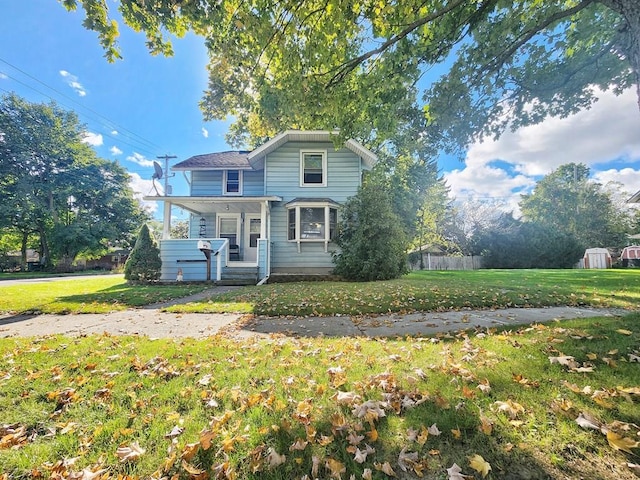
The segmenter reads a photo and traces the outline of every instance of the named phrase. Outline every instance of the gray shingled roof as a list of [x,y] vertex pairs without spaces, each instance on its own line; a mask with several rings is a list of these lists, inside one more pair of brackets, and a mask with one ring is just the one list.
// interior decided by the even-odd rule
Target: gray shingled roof
[[172,170],[200,170],[223,169],[242,169],[251,170],[252,168],[248,161],[247,156],[250,151],[228,151],[224,152],[220,152],[198,155],[189,158],[171,167]]

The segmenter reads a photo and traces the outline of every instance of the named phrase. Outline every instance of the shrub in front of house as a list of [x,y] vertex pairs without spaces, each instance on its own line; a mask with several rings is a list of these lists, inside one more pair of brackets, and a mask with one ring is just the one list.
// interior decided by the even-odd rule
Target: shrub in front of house
[[348,280],[363,281],[387,280],[399,277],[407,272],[406,238],[401,222],[392,209],[390,197],[383,187],[374,183],[369,183],[360,188],[358,194],[347,201],[342,212],[339,235],[337,241],[341,251],[334,253],[334,273]]
[[161,262],[159,249],[152,239],[147,225],[143,225],[141,229],[133,249],[127,260],[124,269],[124,275],[126,280],[131,282],[148,283],[156,282],[160,279],[161,271]]

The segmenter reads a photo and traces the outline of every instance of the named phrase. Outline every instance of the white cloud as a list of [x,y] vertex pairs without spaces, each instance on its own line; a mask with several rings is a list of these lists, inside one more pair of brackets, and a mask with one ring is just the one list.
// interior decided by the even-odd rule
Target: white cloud
[[103,145],[103,137],[101,134],[97,134],[92,132],[85,132],[82,141],[94,147],[95,147]]
[[0,79],[5,80],[3,79],[8,79],[8,76],[2,72],[0,72]]
[[65,80],[68,86],[70,86],[79,96],[84,97],[87,93],[85,89],[82,84],[78,81],[78,77],[72,74],[65,70],[60,70],[59,73]]
[[600,92],[600,99],[593,107],[566,118],[549,118],[540,124],[521,128],[514,132],[506,132],[497,141],[489,140],[471,145],[467,153],[465,167],[445,174],[453,195],[462,200],[469,196],[512,197],[510,204],[517,204],[520,192],[531,190],[536,180],[566,163],[583,163],[590,167],[593,178],[602,183],[612,180],[622,182],[627,190],[633,193],[640,190],[640,115],[638,109],[636,93],[631,88],[618,97],[610,92]]
[[130,161],[139,165],[146,167],[152,167],[153,165],[153,160],[150,160],[140,153],[134,152],[133,155],[126,157],[126,160]]
[[118,131],[114,129],[114,130],[111,131],[111,134],[114,135],[118,135],[119,133]]
[[[134,193],[134,197],[139,201],[143,208],[152,214],[156,213],[158,209],[158,202],[148,202],[143,200],[143,196],[150,196],[156,194],[152,180],[143,179],[139,174],[129,172],[130,178],[130,185]],[[163,193],[161,185],[157,184],[156,186],[160,194]]]
[[118,147],[114,145],[110,149],[111,154],[114,155],[119,155],[123,153]]
[[610,182],[616,182],[621,184],[624,186],[624,190],[629,197],[640,190],[640,169],[626,168],[619,170],[611,169],[598,172],[593,176],[594,180],[604,185],[608,184]]
[[209,134],[208,130],[206,128],[202,127],[201,132],[202,130],[202,134],[204,138],[208,138]]

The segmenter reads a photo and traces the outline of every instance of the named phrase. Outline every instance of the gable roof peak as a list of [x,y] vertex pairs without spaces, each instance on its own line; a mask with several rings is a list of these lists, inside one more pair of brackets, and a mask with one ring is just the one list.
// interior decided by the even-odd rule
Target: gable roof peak
[[[285,144],[291,142],[324,142],[333,141],[338,134],[338,131],[312,130],[287,130],[277,135],[272,139],[268,141],[248,154],[247,158],[249,162],[254,168],[261,163],[266,156]],[[350,150],[362,159],[364,164],[365,168],[370,169],[377,163],[377,156],[357,141],[350,139],[345,142],[344,147]]]

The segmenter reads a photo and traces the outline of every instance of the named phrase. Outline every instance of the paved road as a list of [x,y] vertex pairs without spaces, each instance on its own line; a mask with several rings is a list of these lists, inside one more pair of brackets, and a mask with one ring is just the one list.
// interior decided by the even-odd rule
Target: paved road
[[89,278],[95,278],[114,277],[118,276],[123,277],[123,274],[106,274],[102,275],[73,275],[55,276],[35,278],[17,279],[0,279],[0,287],[3,287],[21,284],[30,283],[42,283],[53,282],[63,280],[81,280]]

